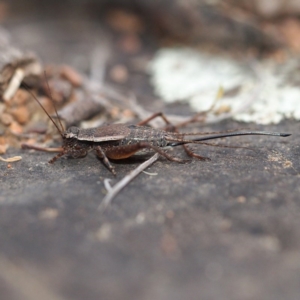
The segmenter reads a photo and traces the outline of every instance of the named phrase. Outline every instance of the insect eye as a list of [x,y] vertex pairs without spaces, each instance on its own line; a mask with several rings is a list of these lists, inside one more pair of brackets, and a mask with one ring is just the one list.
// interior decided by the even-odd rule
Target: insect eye
[[79,132],[79,128],[78,128],[74,126],[73,126],[68,129],[67,130],[64,135],[66,139],[67,138],[75,138],[73,137],[77,138]]

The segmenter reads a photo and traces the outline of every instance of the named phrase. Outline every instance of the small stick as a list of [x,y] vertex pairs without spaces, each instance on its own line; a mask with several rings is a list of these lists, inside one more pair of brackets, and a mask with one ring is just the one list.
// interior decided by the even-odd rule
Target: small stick
[[105,179],[103,180],[105,181],[103,181],[105,189],[109,192],[113,189],[112,188],[110,184],[111,180],[112,179],[107,178]]
[[20,160],[23,158],[20,156],[16,156],[5,159],[0,156],[0,160],[4,162],[15,162]]
[[99,204],[98,210],[100,210],[104,211],[118,193],[131,181],[139,174],[152,164],[158,159],[159,155],[160,154],[156,153],[149,159],[140,165],[135,169],[128,174],[120,181],[116,184],[110,189],[100,205]]
[[50,147],[41,147],[36,145],[26,144],[28,143],[25,143],[21,144],[22,149],[31,149],[39,151],[48,152],[62,152],[63,150],[63,148],[61,147],[54,148]]
[[24,69],[18,68],[14,73],[13,77],[11,79],[7,88],[4,93],[3,98],[5,101],[9,101],[14,95],[20,86],[23,79],[24,79],[25,75]]

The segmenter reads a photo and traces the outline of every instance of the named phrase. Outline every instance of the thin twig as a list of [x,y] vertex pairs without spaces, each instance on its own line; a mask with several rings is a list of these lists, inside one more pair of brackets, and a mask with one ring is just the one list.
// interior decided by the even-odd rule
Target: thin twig
[[58,153],[63,151],[63,148],[61,147],[54,148],[52,147],[42,147],[37,145],[33,145],[25,143],[22,143],[21,145],[22,149],[31,149],[39,151],[48,152],[53,152]]
[[107,178],[105,179],[103,180],[105,181],[103,181],[105,189],[109,192],[113,189],[112,188],[110,184],[111,180],[112,179]]
[[19,68],[15,70],[14,74],[11,79],[8,86],[3,95],[3,99],[6,101],[10,100],[13,97],[20,86],[21,83],[25,76],[25,73],[23,69]]
[[140,165],[135,169],[128,174],[120,181],[116,184],[110,189],[100,205],[99,204],[98,210],[100,210],[104,211],[111,202],[116,195],[131,181],[139,174],[152,164],[158,159],[159,155],[160,154],[156,153],[149,159]]
[[5,159],[0,156],[0,161],[7,162],[11,163],[9,162],[15,162],[20,160],[23,158],[20,156],[16,156]]

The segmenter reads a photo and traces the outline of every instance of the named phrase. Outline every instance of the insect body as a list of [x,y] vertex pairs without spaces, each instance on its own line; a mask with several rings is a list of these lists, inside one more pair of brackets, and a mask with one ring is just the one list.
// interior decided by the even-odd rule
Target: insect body
[[[107,168],[116,176],[116,172],[108,159],[116,160],[128,158],[140,151],[144,151],[151,150],[160,154],[169,160],[182,163],[187,161],[173,156],[165,152],[165,148],[183,145],[188,155],[204,160],[208,158],[197,155],[186,147],[186,144],[200,144],[207,140],[244,135],[264,135],[286,137],[291,134],[273,132],[255,131],[249,131],[229,132],[213,134],[195,133],[179,133],[175,131],[166,131],[145,126],[141,126],[158,116],[162,117],[166,123],[170,125],[165,117],[160,113],[156,114],[137,125],[116,124],[106,125],[97,128],[83,129],[73,126],[65,131],[59,119],[59,124],[57,124],[44,108],[36,97],[29,91],[54,124],[63,139],[63,143],[58,154],[48,162],[53,163],[59,158],[63,156],[78,158],[86,156],[88,152],[94,150],[97,156],[102,159]],[[33,146],[24,145],[24,148],[31,148],[45,151],[45,149]]]
[[[180,162],[185,162],[187,161],[170,155],[165,152],[164,148],[171,147],[193,143],[196,144],[202,141],[226,137],[245,135],[269,135],[285,137],[290,135],[290,134],[255,131],[245,131],[208,135],[200,137],[188,139],[188,136],[202,135],[199,133],[187,133],[185,134],[173,132],[169,132],[144,126],[117,124],[112,124],[96,128],[86,129],[81,129],[77,127],[71,127],[62,134],[63,140],[62,151],[49,162],[51,163],[55,162],[60,157],[64,155],[75,158],[84,157],[89,152],[94,150],[98,157],[102,159],[104,163],[113,174],[116,174],[114,169],[109,160],[110,159],[118,160],[127,158],[142,150],[153,150],[171,161]],[[192,155],[202,159],[206,159],[197,155]]]
[[94,150],[99,158],[101,158],[105,164],[114,175],[115,173],[114,169],[108,159],[115,159],[115,160],[128,158],[137,152],[145,150],[152,150],[157,152],[164,156],[171,161],[184,162],[184,160],[171,156],[164,151],[163,148],[170,146],[172,142],[183,141],[179,134],[173,133],[169,133],[165,131],[144,126],[117,124],[112,124],[96,128],[86,129],[82,129],[75,127],[71,127],[62,134],[63,140],[62,151],[50,161],[52,163],[60,157],[64,155],[75,158],[83,157],[86,156],[89,151]]

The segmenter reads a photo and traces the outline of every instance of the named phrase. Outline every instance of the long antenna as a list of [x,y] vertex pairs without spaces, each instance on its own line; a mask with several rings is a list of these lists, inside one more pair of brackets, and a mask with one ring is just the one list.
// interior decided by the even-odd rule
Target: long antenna
[[47,79],[47,75],[45,70],[44,73],[44,74],[48,90],[52,103],[53,106],[58,120],[61,127],[61,132],[64,132],[65,130],[62,124],[60,119],[55,105],[54,102],[52,95],[51,89],[50,88],[49,83]]
[[241,132],[243,131],[239,132],[235,132],[219,134],[208,136],[201,137],[193,139],[180,141],[174,141],[173,143],[171,138],[169,139],[170,143],[169,146],[177,146],[190,143],[195,143],[207,140],[229,137],[237,136],[250,135],[265,135],[272,136],[287,137],[291,135],[292,134],[275,132],[255,131],[247,131]]
[[55,126],[62,137],[63,137],[63,131],[61,130],[53,119],[38,99],[32,92],[27,84],[23,82],[21,86],[25,88],[27,91],[37,102],[46,114]]

